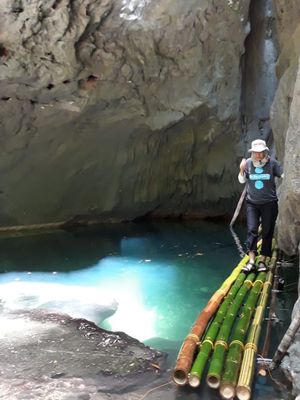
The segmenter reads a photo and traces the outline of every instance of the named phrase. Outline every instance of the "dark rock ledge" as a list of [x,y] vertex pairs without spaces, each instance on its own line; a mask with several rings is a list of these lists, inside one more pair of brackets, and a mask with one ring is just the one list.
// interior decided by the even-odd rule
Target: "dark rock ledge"
[[168,378],[163,377],[163,367],[166,355],[147,346],[121,332],[109,332],[84,319],[75,319],[63,314],[52,313],[42,310],[20,311],[0,314],[1,329],[0,334],[0,399],[5,400],[33,400],[37,399],[50,400],[54,399],[67,400],[137,399],[151,387],[156,387]]

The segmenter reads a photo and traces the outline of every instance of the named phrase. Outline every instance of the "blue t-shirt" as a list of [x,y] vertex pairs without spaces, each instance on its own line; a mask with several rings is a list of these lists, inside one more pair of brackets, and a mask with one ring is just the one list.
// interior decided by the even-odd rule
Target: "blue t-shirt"
[[277,160],[270,158],[264,166],[255,167],[250,157],[247,161],[247,167],[245,171],[245,174],[248,181],[247,194],[247,200],[255,204],[263,204],[268,203],[273,201],[277,201],[276,187],[275,182],[275,177],[281,177],[283,171],[280,165]]

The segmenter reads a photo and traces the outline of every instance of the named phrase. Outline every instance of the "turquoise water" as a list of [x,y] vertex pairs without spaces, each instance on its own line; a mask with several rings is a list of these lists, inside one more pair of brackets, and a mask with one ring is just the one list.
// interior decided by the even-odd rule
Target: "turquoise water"
[[[43,304],[62,297],[62,292],[68,292],[71,299],[78,294],[71,292],[81,286],[82,303],[86,302],[86,297],[91,288],[95,290],[92,294],[109,303],[115,300],[118,304],[117,312],[100,326],[114,331],[121,330],[138,339],[161,347],[163,340],[176,349],[193,322],[197,313],[204,307],[211,294],[217,289],[240,259],[228,230],[224,225],[209,223],[187,223],[185,224],[153,224],[148,226],[131,224],[75,233],[55,233],[39,236],[32,236],[1,239],[0,244],[0,258],[1,268],[0,283],[15,282],[17,288],[21,286],[23,292],[29,290],[34,295],[39,306]],[[43,283],[42,288],[53,291],[49,298],[37,299],[43,293],[36,292],[37,288],[33,283]],[[96,297],[88,301],[98,303]]]
[[[149,345],[169,353],[169,367],[174,365],[176,356],[183,340],[200,311],[240,260],[239,252],[226,224],[207,222],[183,222],[179,223],[126,224],[107,226],[70,233],[64,232],[54,232],[35,235],[4,237],[0,238],[0,289],[2,299],[9,308],[25,308],[46,307],[63,311],[75,317],[84,317],[93,321],[103,328],[115,331],[123,331]],[[261,399],[266,398],[279,399],[284,397],[268,382],[257,382],[254,398]],[[287,323],[289,313],[283,311],[276,329],[274,345],[278,342]],[[278,308],[290,311],[295,297],[290,291],[286,296],[282,295]],[[187,391],[182,394],[178,393],[179,398],[194,398],[195,393]],[[243,240],[246,233],[241,227],[237,232]],[[202,398],[209,399],[216,395],[206,392]]]

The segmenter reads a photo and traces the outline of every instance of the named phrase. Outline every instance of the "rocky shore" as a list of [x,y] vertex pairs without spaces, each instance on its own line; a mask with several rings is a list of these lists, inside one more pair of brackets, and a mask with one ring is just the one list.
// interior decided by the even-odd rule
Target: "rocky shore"
[[1,329],[0,338],[1,357],[0,362],[0,382],[1,400],[33,400],[37,399],[50,400],[54,399],[69,400],[90,400],[123,399],[137,399],[150,388],[166,382],[165,369],[166,354],[152,349],[123,333],[109,332],[99,328],[93,323],[83,319],[74,319],[66,315],[39,310],[5,313],[0,314]]

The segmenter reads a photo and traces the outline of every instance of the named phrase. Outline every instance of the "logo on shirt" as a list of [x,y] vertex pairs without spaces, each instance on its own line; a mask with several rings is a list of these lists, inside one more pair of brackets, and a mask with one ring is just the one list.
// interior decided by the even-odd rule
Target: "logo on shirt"
[[264,182],[262,181],[270,180],[270,174],[264,174],[263,172],[263,168],[259,167],[256,167],[255,170],[255,174],[250,174],[249,177],[250,181],[251,180],[256,182],[254,184],[256,189],[261,190],[264,186]]

